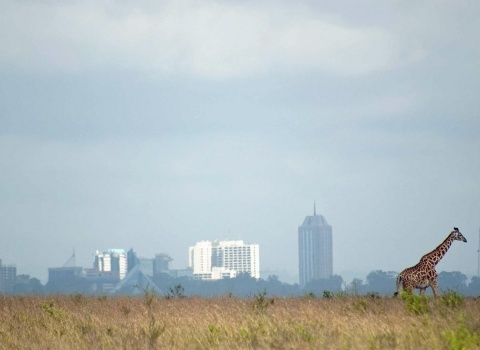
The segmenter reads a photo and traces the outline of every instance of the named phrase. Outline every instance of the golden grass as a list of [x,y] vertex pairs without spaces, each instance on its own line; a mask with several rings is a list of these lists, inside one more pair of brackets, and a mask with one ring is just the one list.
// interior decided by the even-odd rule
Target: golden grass
[[281,298],[269,299],[259,296],[248,299],[228,298],[156,298],[148,294],[144,297],[86,297],[81,295],[37,297],[0,297],[0,349],[416,349],[480,349],[480,299],[465,299],[459,304],[448,303],[441,299],[428,299],[426,308],[418,310],[406,307],[413,301],[390,298],[345,296],[327,299],[321,298]]

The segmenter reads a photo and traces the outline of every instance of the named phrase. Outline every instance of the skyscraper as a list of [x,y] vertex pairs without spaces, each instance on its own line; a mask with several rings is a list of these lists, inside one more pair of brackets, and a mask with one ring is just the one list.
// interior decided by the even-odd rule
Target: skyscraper
[[299,261],[299,267],[300,285],[302,288],[311,280],[329,278],[333,273],[332,238],[332,227],[327,222],[325,218],[321,215],[316,215],[316,208],[314,203],[314,211],[313,216],[306,216],[304,222],[298,229]]

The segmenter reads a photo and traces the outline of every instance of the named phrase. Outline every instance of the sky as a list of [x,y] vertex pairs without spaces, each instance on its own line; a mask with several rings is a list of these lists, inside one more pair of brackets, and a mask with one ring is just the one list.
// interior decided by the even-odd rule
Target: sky
[[456,226],[469,242],[455,242],[437,267],[437,271],[460,271],[468,276],[477,275],[480,220],[480,29],[478,1],[263,1],[164,0],[114,1],[0,1],[0,258],[4,264],[16,264],[18,274],[29,274],[46,283],[49,267],[62,267],[75,250],[77,266],[92,267],[94,251],[112,248],[134,249],[140,257],[152,258],[157,253],[170,253],[174,269],[188,266],[188,247],[202,240],[239,240],[259,244],[262,277],[275,274],[287,282],[298,282],[298,229],[307,215],[313,215],[313,203],[333,228],[333,270],[347,281],[375,270],[398,271],[417,263],[421,256],[437,247]]

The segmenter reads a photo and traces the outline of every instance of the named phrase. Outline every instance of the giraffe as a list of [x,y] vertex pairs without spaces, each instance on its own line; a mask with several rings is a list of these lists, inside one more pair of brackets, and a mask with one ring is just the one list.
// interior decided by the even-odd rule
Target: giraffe
[[420,295],[423,295],[427,287],[431,287],[436,298],[438,294],[438,289],[437,274],[435,267],[446,253],[455,240],[467,242],[466,238],[462,234],[456,227],[439,246],[429,253],[424,255],[420,260],[418,264],[412,267],[407,268],[398,275],[396,282],[396,287],[397,291],[393,294],[396,296],[398,295],[400,288],[410,293],[416,288],[420,289]]

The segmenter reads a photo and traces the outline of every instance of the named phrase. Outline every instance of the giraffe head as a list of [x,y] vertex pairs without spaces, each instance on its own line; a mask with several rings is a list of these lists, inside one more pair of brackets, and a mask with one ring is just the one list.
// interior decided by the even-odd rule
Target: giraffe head
[[466,238],[464,237],[457,227],[454,227],[454,229],[450,234],[453,239],[465,242],[467,242]]

